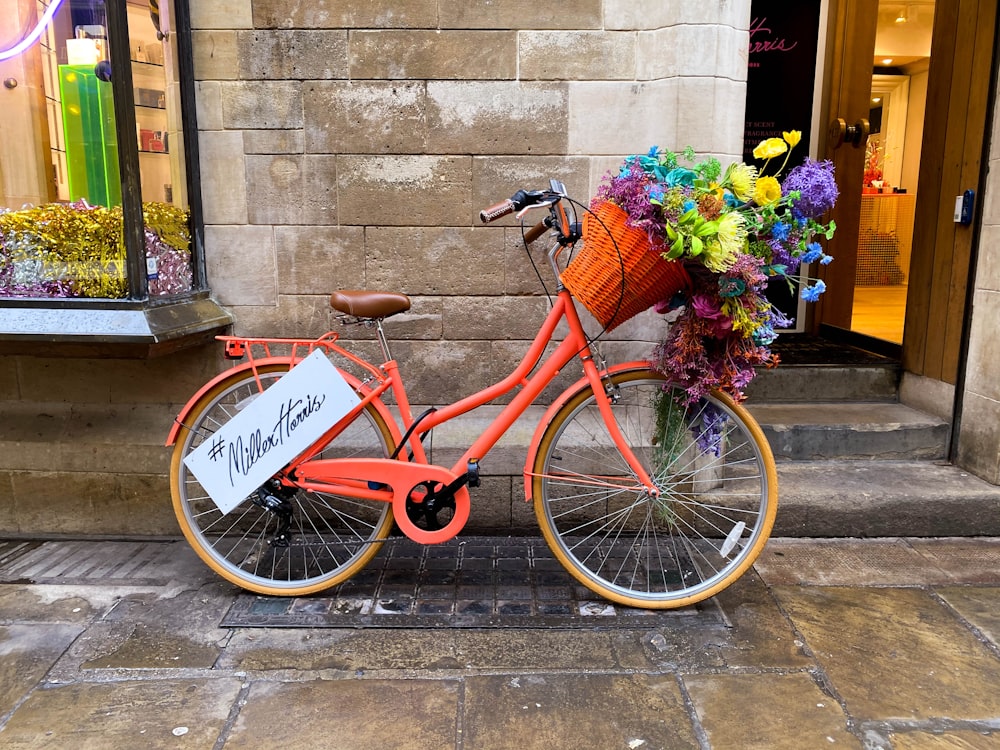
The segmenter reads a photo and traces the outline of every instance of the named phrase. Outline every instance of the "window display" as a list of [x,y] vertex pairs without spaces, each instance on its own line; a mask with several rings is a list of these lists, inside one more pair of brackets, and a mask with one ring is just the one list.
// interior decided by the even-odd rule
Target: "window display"
[[[0,127],[6,134],[0,146],[0,305],[3,298],[133,298],[181,295],[192,290],[191,230],[187,196],[176,35],[170,29],[172,3],[137,0],[6,0],[0,24]],[[141,203],[143,247],[132,247],[140,233],[128,231],[127,222],[138,223],[137,203]],[[145,268],[145,279],[127,279],[128,268]],[[127,40],[111,40],[108,34],[127,27]],[[113,59],[112,48],[128,51],[128,60]]]

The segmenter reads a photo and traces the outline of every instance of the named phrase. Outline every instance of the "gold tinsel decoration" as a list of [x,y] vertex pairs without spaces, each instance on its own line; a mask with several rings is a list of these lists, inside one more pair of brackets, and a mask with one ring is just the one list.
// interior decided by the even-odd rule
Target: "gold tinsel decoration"
[[[80,297],[118,299],[128,295],[121,207],[91,206],[81,201],[73,204],[48,204],[0,214],[0,296]],[[187,212],[166,203],[144,203],[145,230],[154,232],[162,242],[183,253],[190,254],[190,237]]]

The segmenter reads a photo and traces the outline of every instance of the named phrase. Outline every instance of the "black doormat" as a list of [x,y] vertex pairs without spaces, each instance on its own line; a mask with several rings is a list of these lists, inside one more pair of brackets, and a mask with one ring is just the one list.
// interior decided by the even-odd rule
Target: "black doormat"
[[881,365],[892,366],[898,364],[898,359],[894,358],[847,343],[807,334],[781,334],[771,346],[771,350],[779,356],[781,365],[793,365],[816,366],[829,365],[840,366],[863,365]]
[[656,628],[683,618],[701,618],[703,626],[724,625],[729,622],[715,600],[676,610],[657,611],[624,607],[605,600],[576,583],[549,551],[543,538],[465,537],[441,545],[423,546],[404,538],[390,539],[367,567],[346,583],[309,597],[270,597],[245,594],[238,596],[221,623],[221,627],[322,628],[571,628]]

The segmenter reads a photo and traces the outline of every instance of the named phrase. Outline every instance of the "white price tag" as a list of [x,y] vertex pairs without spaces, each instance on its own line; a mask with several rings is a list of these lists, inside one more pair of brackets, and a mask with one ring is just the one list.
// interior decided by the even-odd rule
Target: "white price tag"
[[278,471],[303,451],[360,402],[359,397],[323,353],[317,349],[265,391],[254,398],[242,411],[185,458],[184,462],[223,513],[228,513]]

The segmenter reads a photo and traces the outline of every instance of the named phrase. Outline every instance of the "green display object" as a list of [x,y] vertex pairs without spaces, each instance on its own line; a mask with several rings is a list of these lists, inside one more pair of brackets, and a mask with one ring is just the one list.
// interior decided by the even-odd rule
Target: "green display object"
[[67,175],[71,201],[83,199],[92,205],[114,206],[121,204],[121,187],[113,96],[111,84],[98,79],[91,65],[59,65],[59,80],[67,165]]

